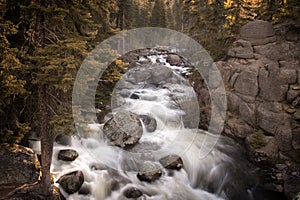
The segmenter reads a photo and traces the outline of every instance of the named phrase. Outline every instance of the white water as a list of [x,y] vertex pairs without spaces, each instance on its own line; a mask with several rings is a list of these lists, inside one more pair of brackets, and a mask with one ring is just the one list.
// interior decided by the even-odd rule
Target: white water
[[[139,94],[140,99],[135,99],[125,98],[124,104],[120,107],[116,107],[113,111],[121,109],[125,109],[138,114],[147,114],[156,119],[157,123],[157,128],[155,132],[149,133],[144,129],[143,135],[139,142],[140,144],[129,151],[125,151],[118,147],[111,146],[104,138],[102,134],[102,125],[95,123],[89,124],[89,137],[83,138],[73,137],[71,146],[68,147],[57,144],[55,144],[51,171],[57,180],[62,175],[72,171],[79,170],[83,171],[85,181],[83,187],[90,187],[90,195],[84,195],[77,193],[70,195],[64,194],[68,200],[122,200],[127,198],[122,194],[127,187],[134,186],[143,192],[143,196],[138,199],[157,200],[208,200],[227,199],[224,189],[224,185],[228,183],[232,178],[227,169],[230,166],[234,165],[234,160],[225,153],[219,150],[222,148],[234,148],[230,144],[218,143],[216,148],[207,155],[204,159],[200,159],[200,149],[208,145],[215,136],[200,130],[183,128],[182,117],[186,113],[175,105],[169,95],[186,95],[190,94],[191,87],[187,84],[175,85],[169,84],[168,87],[159,88],[155,87],[142,88],[138,87],[130,92]],[[164,169],[162,177],[155,182],[149,183],[139,181],[136,175],[142,161],[149,160],[158,163],[157,160],[162,157],[171,154],[177,154],[181,156],[185,167],[179,171],[170,172]],[[79,153],[79,157],[73,162],[67,162],[58,160],[57,155],[60,149],[66,149],[68,148],[74,149]],[[176,73],[189,73],[187,68],[183,67],[173,66],[166,62],[164,55],[147,57],[154,63],[159,60]],[[203,142],[205,137],[208,137],[205,144]],[[140,58],[141,62],[148,58]],[[208,192],[213,191],[215,194]]]

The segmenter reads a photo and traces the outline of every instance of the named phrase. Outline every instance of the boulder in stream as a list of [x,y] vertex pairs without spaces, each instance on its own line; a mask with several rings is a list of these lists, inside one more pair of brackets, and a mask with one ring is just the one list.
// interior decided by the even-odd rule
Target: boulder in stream
[[69,194],[72,194],[80,190],[81,187],[84,181],[84,176],[82,172],[82,171],[78,170],[80,171],[75,171],[64,175],[59,178],[57,182],[58,182],[61,188]]
[[145,161],[147,162],[144,162],[140,170],[137,175],[137,176],[140,181],[151,182],[152,182],[160,178],[162,174],[162,171],[160,166],[159,165],[149,161]]
[[126,189],[125,189],[123,193],[123,195],[127,198],[133,198],[135,199],[141,197],[143,194],[140,190],[135,187],[131,187]]
[[122,147],[130,146],[136,144],[142,136],[143,132],[143,129],[140,121],[137,116],[133,113],[129,111],[120,111],[116,113],[115,113],[111,119],[110,119],[104,124],[103,131],[106,136],[111,142],[114,145]]
[[147,115],[138,115],[139,119],[141,119],[145,127],[148,132],[153,132],[155,131],[157,127],[157,123],[155,119],[154,118]]
[[171,65],[173,65],[178,66],[182,64],[182,59],[180,58],[181,57],[175,54],[171,54],[167,56],[166,61]]
[[58,158],[59,160],[68,161],[74,161],[79,155],[76,150],[70,149],[63,149],[65,150],[60,150],[58,154]]
[[173,154],[171,155],[169,155],[164,157],[160,159],[159,160],[159,161],[164,168],[174,170],[180,170],[183,166],[183,162],[180,156]]

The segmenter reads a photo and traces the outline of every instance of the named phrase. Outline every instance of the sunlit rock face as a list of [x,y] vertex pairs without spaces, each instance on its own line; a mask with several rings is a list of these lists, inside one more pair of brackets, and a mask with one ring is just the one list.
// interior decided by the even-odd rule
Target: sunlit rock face
[[[228,57],[226,61],[216,62],[221,72],[227,89],[228,105],[228,117],[225,129],[225,133],[234,137],[243,139],[247,138],[261,130],[266,141],[266,145],[256,149],[249,145],[248,147],[251,160],[255,163],[260,164],[263,162],[268,171],[269,177],[264,179],[266,188],[282,192],[284,187],[284,182],[288,179],[300,179],[295,176],[288,175],[287,168],[281,169],[277,169],[275,165],[280,164],[285,165],[292,162],[290,168],[293,169],[296,162],[299,162],[299,145],[300,141],[299,132],[300,122],[297,113],[300,113],[300,81],[299,77],[300,71],[299,26],[292,24],[279,24],[274,26],[270,23],[265,21],[257,20],[244,25],[241,29],[239,38],[228,51]],[[277,178],[282,174],[286,174],[286,179]]]
[[0,191],[1,191],[0,195],[1,199],[2,192],[7,193],[11,190],[24,184],[29,184],[38,181],[40,173],[40,165],[37,156],[32,149],[18,145],[0,144],[0,164],[1,162],[0,169]]

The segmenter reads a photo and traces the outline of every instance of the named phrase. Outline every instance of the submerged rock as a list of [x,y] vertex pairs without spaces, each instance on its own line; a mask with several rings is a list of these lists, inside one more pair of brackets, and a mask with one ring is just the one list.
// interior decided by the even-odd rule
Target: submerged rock
[[82,172],[83,171],[75,171],[64,175],[59,178],[57,182],[58,182],[62,189],[68,193],[68,194],[72,194],[80,190],[81,187],[84,181],[84,176]]
[[136,144],[142,136],[143,130],[141,123],[137,116],[133,113],[129,111],[122,111],[115,113],[112,118],[107,121],[104,125],[103,130],[104,133],[111,142],[112,144],[117,146],[124,147]]
[[160,178],[162,174],[162,171],[159,165],[156,164],[149,161],[145,161],[142,166],[140,171],[138,172],[137,176],[140,181],[151,182],[152,182]]
[[55,142],[59,144],[67,146],[71,145],[71,136],[63,134],[60,134],[55,137]]
[[127,188],[123,193],[123,195],[127,198],[138,198],[144,194],[138,189],[134,187],[129,187],[131,188]]
[[141,119],[145,127],[148,132],[153,132],[155,131],[157,127],[157,123],[155,119],[147,115],[139,115],[138,117]]
[[64,149],[66,150],[60,150],[58,154],[58,158],[59,160],[68,161],[74,161],[79,155],[76,150],[68,149]]
[[173,154],[174,155],[169,155],[164,157],[160,159],[159,160],[159,161],[164,168],[169,169],[176,170],[180,170],[183,166],[183,162],[180,156]]

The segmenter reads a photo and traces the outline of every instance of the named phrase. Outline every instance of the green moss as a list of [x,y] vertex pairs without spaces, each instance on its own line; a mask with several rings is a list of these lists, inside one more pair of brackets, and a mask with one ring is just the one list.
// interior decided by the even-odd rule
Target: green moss
[[248,141],[251,147],[255,148],[253,149],[258,149],[263,147],[266,146],[267,142],[263,131],[261,130],[259,130],[255,132],[249,136]]

